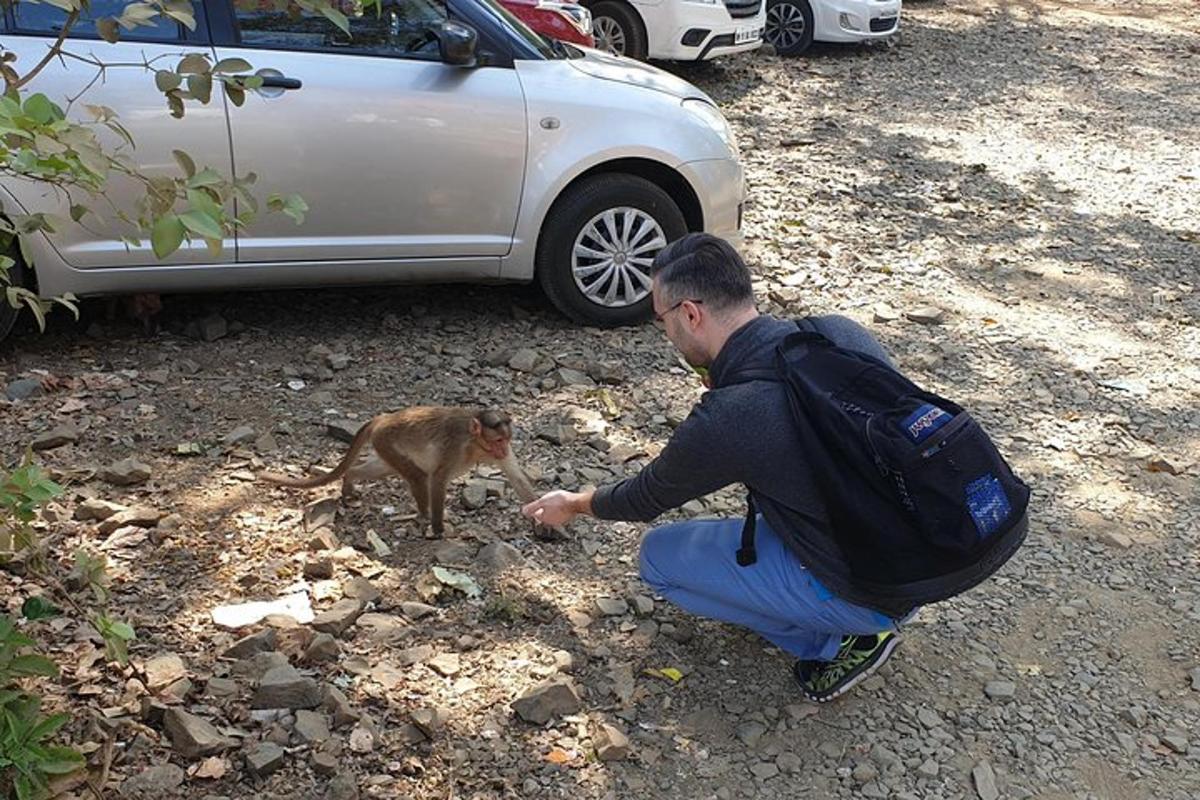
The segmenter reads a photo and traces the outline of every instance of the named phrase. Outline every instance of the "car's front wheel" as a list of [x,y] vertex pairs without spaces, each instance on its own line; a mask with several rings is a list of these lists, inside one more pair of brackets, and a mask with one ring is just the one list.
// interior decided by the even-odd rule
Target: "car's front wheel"
[[800,55],[810,47],[813,41],[814,29],[814,18],[808,0],[768,0],[764,38],[766,42],[772,45],[778,55],[787,57]]
[[640,60],[646,60],[648,51],[647,36],[637,12],[628,4],[614,0],[604,0],[590,7],[593,18],[593,30],[598,49]]
[[538,244],[536,259],[537,278],[550,300],[566,315],[577,322],[607,327],[634,324],[648,319],[651,311],[651,261],[663,247],[688,232],[682,212],[666,192],[646,179],[626,174],[603,174],[590,177],[569,188],[555,203],[546,218]]

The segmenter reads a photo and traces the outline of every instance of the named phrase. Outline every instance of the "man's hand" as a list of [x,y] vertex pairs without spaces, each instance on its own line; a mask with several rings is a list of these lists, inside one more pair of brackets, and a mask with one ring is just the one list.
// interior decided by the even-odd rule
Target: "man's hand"
[[522,513],[542,525],[553,528],[561,527],[571,522],[577,515],[590,513],[592,492],[579,493],[555,490],[522,507]]

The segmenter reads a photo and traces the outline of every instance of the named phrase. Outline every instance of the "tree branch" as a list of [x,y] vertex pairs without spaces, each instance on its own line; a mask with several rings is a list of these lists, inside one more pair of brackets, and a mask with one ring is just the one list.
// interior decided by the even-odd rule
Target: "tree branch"
[[47,53],[33,69],[14,83],[10,85],[9,89],[20,89],[35,77],[55,56],[60,51],[65,40],[79,15],[79,10],[74,10],[69,13],[57,39]]

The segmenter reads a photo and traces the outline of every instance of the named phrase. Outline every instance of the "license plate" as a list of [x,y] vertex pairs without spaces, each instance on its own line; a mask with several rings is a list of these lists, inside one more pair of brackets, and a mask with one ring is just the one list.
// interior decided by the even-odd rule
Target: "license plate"
[[755,27],[756,28],[748,28],[740,29],[735,32],[735,44],[740,44],[758,41],[761,37],[763,29]]

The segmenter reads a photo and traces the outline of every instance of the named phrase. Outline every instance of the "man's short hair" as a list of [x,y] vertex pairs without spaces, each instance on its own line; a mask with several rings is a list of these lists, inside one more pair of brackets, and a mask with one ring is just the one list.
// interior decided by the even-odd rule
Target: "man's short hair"
[[734,247],[724,240],[707,233],[689,233],[668,245],[657,254],[651,266],[652,277],[657,281],[664,301],[671,305],[685,299],[700,300],[716,312],[752,304],[754,300],[750,271]]

